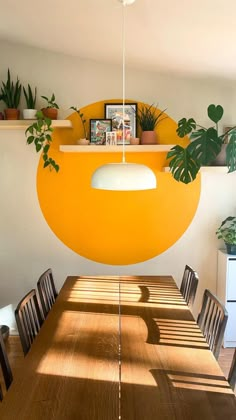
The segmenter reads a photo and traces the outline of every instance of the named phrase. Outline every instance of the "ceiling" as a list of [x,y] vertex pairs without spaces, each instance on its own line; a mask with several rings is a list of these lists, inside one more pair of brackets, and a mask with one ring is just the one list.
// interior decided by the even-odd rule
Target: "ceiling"
[[[226,79],[236,79],[236,0],[137,0],[133,5],[125,7],[126,25],[126,64],[131,66],[154,71],[201,77],[218,77]],[[0,39],[20,43],[45,49],[90,59],[108,62],[121,63],[122,57],[122,4],[117,0],[41,0],[37,3],[30,0],[9,0],[1,2],[0,25]]]

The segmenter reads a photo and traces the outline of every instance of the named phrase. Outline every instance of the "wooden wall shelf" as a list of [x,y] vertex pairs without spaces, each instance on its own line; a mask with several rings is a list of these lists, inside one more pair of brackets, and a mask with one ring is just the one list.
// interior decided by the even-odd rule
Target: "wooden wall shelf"
[[[109,153],[118,152],[122,153],[122,145],[115,146],[95,145],[61,145],[60,147],[60,151],[62,152],[77,153],[89,153],[93,152],[100,153]],[[175,145],[125,145],[125,153],[128,152],[139,152],[143,153],[146,152],[167,152]]]
[[[32,123],[37,120],[1,120],[0,123],[0,129],[8,130],[13,129],[24,129],[24,130],[32,124]],[[52,120],[52,127],[65,128],[71,128],[72,126],[72,124],[70,120]]]

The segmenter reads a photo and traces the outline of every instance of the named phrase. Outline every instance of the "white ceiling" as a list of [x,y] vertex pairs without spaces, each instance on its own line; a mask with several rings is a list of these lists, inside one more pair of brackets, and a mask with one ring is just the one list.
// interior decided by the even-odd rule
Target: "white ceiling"
[[[126,7],[126,47],[127,65],[161,72],[220,77],[236,80],[236,0],[137,0],[134,4]],[[122,58],[122,4],[117,0],[42,0],[38,1],[26,0],[0,0],[0,39],[26,44],[32,46],[82,57],[101,61],[120,63]]]

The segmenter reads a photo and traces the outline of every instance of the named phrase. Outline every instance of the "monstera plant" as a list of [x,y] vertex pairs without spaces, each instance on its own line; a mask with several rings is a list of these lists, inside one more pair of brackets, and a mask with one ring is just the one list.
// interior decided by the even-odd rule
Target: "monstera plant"
[[232,127],[223,134],[219,136],[218,124],[221,120],[225,111],[222,106],[212,104],[208,106],[207,112],[209,119],[215,124],[209,128],[206,128],[196,123],[196,121],[192,118],[188,119],[182,118],[178,123],[177,133],[180,138],[190,134],[190,140],[192,140],[185,149],[179,145],[174,146],[168,153],[166,157],[170,159],[169,164],[171,173],[176,180],[187,184],[193,181],[196,177],[201,167],[210,165],[215,160],[227,138],[229,141],[226,147],[226,164],[228,167],[228,172],[232,172],[236,170],[236,127]]

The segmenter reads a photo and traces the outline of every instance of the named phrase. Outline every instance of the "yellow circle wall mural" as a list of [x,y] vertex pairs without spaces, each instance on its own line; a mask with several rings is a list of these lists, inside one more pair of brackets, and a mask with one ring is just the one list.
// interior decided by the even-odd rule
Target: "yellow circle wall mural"
[[[72,123],[72,128],[55,128],[53,134],[53,142],[51,147],[52,157],[61,165],[58,173],[43,168],[42,157],[39,162],[37,177],[37,189],[40,206],[43,214],[49,226],[58,238],[67,246],[78,254],[86,258],[100,263],[112,265],[125,265],[139,263],[152,258],[164,252],[178,241],[190,224],[195,214],[199,202],[200,192],[200,176],[193,182],[187,185],[175,181],[169,173],[161,172],[166,160],[166,152],[148,152],[144,153],[126,152],[126,162],[143,163],[151,168],[155,173],[157,178],[157,189],[146,191],[104,191],[92,189],[90,183],[92,174],[101,164],[113,162],[120,162],[122,151],[117,153],[95,153],[89,152],[89,145],[87,153],[67,153],[59,151],[59,145],[64,144],[76,144],[76,140],[84,136],[81,121],[77,113],[73,112],[68,118]],[[169,117],[158,125],[156,131],[159,144],[186,144],[188,139],[180,139],[176,133],[177,123]],[[118,100],[106,100],[89,105],[81,109],[88,123],[89,119],[104,118],[104,103],[116,103]]]

